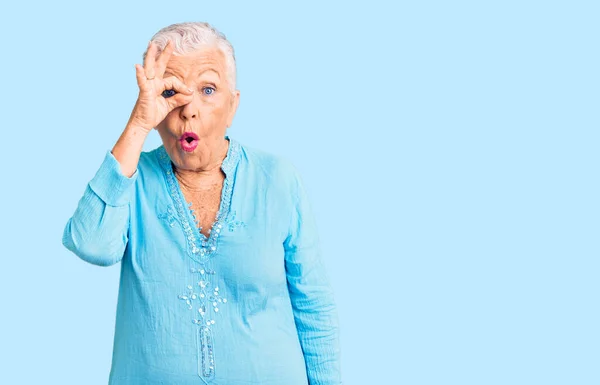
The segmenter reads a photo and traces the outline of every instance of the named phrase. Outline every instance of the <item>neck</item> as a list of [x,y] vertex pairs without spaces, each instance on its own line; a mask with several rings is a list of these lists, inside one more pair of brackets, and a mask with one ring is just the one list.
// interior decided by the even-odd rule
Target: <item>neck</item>
[[198,169],[192,170],[188,170],[180,169],[174,166],[174,173],[182,188],[189,191],[205,190],[214,186],[215,184],[220,185],[225,176],[221,168],[222,163],[226,156],[230,145],[228,140],[223,137],[223,141],[218,143],[219,147],[208,152],[214,155],[210,161],[204,166]]

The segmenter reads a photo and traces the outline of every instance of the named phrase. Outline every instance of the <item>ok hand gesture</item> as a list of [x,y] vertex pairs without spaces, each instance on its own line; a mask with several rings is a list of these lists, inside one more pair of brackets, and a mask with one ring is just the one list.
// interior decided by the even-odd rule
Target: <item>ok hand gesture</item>
[[194,91],[190,89],[175,76],[164,77],[165,69],[169,59],[173,51],[172,41],[168,41],[165,47],[157,59],[156,55],[157,48],[152,41],[149,44],[143,67],[138,64],[135,65],[137,82],[139,89],[139,95],[131,115],[129,123],[142,129],[147,133],[157,126],[173,109],[186,104],[192,101]]

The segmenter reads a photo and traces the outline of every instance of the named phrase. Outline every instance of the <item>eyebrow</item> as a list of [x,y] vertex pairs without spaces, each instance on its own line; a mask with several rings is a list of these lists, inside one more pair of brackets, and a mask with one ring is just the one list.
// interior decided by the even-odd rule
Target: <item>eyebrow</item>
[[218,72],[212,69],[207,69],[205,70],[204,70],[199,73],[198,73],[197,77],[199,77],[206,72],[214,72],[217,76],[220,81],[220,76]]

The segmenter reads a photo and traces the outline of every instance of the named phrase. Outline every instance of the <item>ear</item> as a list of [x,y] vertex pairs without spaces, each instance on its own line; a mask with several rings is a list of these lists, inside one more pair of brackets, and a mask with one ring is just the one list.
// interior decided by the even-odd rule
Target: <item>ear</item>
[[230,102],[229,114],[227,120],[227,127],[228,129],[231,125],[236,112],[239,104],[240,92],[239,90],[236,90],[232,92],[232,96]]

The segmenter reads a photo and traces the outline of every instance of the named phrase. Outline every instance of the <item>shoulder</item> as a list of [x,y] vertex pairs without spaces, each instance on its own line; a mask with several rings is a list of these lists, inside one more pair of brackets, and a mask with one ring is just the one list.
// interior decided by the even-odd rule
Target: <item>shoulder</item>
[[159,150],[160,150],[162,146],[161,146],[149,151],[144,151],[140,154],[140,158],[139,165],[143,167],[155,167],[159,166]]
[[139,179],[147,182],[153,180],[161,175],[161,165],[159,160],[159,156],[161,147],[148,151],[144,151],[140,154],[140,158],[138,164],[137,170],[139,174]]
[[259,174],[268,180],[275,183],[287,185],[289,187],[293,187],[299,178],[299,171],[293,162],[284,155],[280,155],[251,146],[241,145],[243,157],[248,166],[253,169]]

